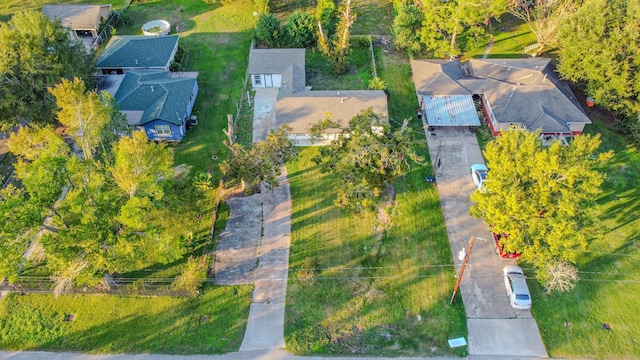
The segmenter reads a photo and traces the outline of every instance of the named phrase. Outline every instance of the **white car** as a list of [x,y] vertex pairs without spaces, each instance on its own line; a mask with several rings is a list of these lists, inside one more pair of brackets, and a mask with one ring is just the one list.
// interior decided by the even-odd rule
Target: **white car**
[[532,305],[532,302],[530,294],[523,271],[519,266],[507,266],[503,268],[504,279],[505,285],[511,306],[516,309],[530,309]]
[[473,164],[471,167],[471,175],[474,183],[478,190],[482,190],[486,177],[488,170],[488,168],[483,164]]

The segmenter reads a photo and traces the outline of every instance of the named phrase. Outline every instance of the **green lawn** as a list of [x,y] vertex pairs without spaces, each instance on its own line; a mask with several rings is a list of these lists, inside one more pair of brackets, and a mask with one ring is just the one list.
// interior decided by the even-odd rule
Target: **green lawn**
[[[640,291],[640,247],[637,240],[640,229],[640,156],[637,149],[625,143],[625,138],[613,132],[596,120],[593,125],[587,126],[587,134],[601,133],[603,138],[602,151],[615,150],[615,155],[606,170],[608,179],[604,186],[604,194],[598,201],[603,208],[600,219],[606,235],[600,240],[591,242],[586,252],[580,252],[577,264],[580,271],[581,280],[572,292],[546,295],[538,285],[531,282],[534,302],[532,311],[538,324],[549,355],[553,357],[637,358],[640,344],[637,334],[640,330],[640,299],[637,295]],[[612,330],[608,331],[603,328],[604,323],[610,323]]]
[[[52,295],[27,295],[9,294],[0,305],[0,348],[7,350],[77,351],[93,353],[154,353],[177,354],[215,354],[236,351],[242,342],[253,287],[235,287],[225,287],[207,288],[199,298],[91,296],[62,296],[55,300]],[[75,314],[73,321],[65,322],[65,316]]]
[[[396,205],[387,212],[391,222],[386,226],[371,213],[351,215],[333,205],[332,189],[339,185],[331,175],[321,173],[311,160],[317,148],[303,148],[297,160],[287,164],[293,201],[292,224],[292,242],[286,313],[285,336],[288,350],[299,355],[322,354],[408,356],[466,355],[466,348],[450,350],[446,339],[467,335],[466,320],[462,303],[450,306],[448,301],[456,278],[437,190],[423,181],[424,176],[433,174],[431,167],[414,166],[408,176],[395,183]],[[415,116],[415,95],[406,58],[391,54],[384,55],[376,48],[379,74],[388,83],[390,95],[390,117],[400,124],[405,117]],[[412,123],[417,136],[425,137],[416,119]],[[420,151],[428,163],[428,154],[425,146]]]
[[[529,57],[531,53],[525,53],[524,48],[529,45],[536,43],[535,35],[531,32],[528,26],[518,19],[509,14],[506,14],[501,17],[500,22],[492,20],[493,38],[493,44],[488,57],[491,58],[516,58]],[[465,59],[476,58],[481,58],[491,37],[487,37],[486,42],[478,44],[478,46],[467,50],[463,56]],[[465,41],[465,37],[462,35],[461,43]]]

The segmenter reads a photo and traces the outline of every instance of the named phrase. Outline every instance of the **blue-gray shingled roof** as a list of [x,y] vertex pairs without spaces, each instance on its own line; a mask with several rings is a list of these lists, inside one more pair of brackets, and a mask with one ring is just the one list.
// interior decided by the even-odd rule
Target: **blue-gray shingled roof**
[[179,38],[176,34],[168,36],[113,36],[98,59],[96,67],[101,68],[134,68],[163,67],[167,65],[171,59],[171,56]]
[[181,126],[191,94],[196,82],[197,73],[183,73],[183,74],[166,72],[142,73],[132,71],[125,74],[124,78],[115,96],[117,102],[121,111],[143,111],[143,115],[137,123],[130,123],[130,125],[142,125],[156,119],[161,119]]

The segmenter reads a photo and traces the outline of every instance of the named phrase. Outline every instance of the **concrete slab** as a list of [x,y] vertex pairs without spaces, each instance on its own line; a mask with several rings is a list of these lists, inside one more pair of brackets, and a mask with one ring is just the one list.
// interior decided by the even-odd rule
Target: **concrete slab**
[[539,358],[547,358],[547,354],[542,342],[535,320],[531,319],[468,319],[469,336],[468,341],[470,353],[475,355],[498,356],[525,356]]
[[252,303],[285,303],[286,293],[287,280],[285,277],[284,279],[268,280],[257,280],[255,283],[255,289],[253,294]]
[[259,303],[252,303],[250,307],[249,319],[242,344],[240,348],[239,352],[285,348],[283,331],[284,327],[284,303],[267,304]]
[[254,100],[254,110],[253,133],[253,143],[266,139],[271,129],[275,129],[276,123],[276,114],[275,105],[279,90],[276,88],[265,88],[263,89],[256,89]]
[[254,282],[257,265],[257,258],[259,251],[259,243],[261,235],[262,215],[262,198],[260,194],[245,197],[240,196],[226,199],[226,202],[230,209],[230,217],[227,223],[225,230],[221,235],[214,254],[214,271],[216,283],[223,285],[250,284]]

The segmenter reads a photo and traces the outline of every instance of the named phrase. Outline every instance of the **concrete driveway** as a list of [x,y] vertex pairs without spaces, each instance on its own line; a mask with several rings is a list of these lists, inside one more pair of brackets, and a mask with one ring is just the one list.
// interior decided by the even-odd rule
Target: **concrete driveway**
[[[492,358],[499,356],[546,358],[547,354],[536,324],[529,310],[515,310],[509,305],[503,280],[502,270],[504,266],[516,264],[514,260],[503,260],[496,255],[494,243],[486,225],[479,219],[475,219],[468,214],[470,206],[469,196],[474,190],[474,185],[470,175],[470,166],[475,163],[484,163],[475,134],[464,128],[438,128],[432,132],[426,131],[430,155],[435,169],[438,188],[450,243],[458,273],[462,263],[457,254],[468,247],[471,236],[476,236],[469,262],[461,282],[460,293],[464,302],[468,327],[468,343],[470,357],[485,356]],[[460,301],[459,294],[456,301]]]

